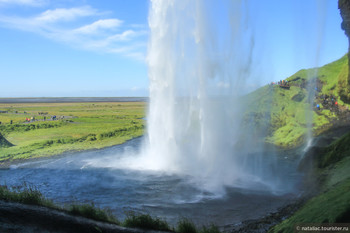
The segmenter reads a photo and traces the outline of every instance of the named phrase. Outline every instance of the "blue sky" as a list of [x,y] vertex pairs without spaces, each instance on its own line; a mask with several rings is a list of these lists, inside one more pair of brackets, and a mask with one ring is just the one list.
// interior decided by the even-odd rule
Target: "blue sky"
[[[109,96],[146,96],[148,92],[147,66],[145,61],[149,34],[148,21],[149,0],[101,0],[0,0],[0,97]],[[348,46],[347,39],[340,27],[341,20],[336,0],[284,0],[247,0],[247,23],[254,36],[255,44],[254,48],[256,65],[259,67],[260,85],[289,76],[301,69],[322,65],[340,58],[347,52]],[[219,6],[221,1],[207,0],[218,5],[215,9],[213,24],[219,26],[225,24],[224,19],[219,17],[223,8]]]

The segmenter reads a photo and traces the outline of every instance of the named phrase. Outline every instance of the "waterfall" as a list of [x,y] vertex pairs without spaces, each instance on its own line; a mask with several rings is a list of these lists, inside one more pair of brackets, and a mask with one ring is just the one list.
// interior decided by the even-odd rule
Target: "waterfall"
[[[250,72],[254,43],[254,38],[243,19],[244,5],[241,1],[219,3],[226,4],[221,8],[227,10],[219,15],[211,12],[212,7],[205,1],[174,1],[152,0],[150,9],[149,22],[151,35],[149,45],[148,60],[150,85],[150,102],[148,116],[148,125],[144,159],[138,161],[140,166],[147,169],[168,171],[188,175],[198,182],[202,188],[211,191],[222,191],[225,186],[258,186],[257,183],[266,185],[270,182],[264,178],[263,174],[269,168],[264,168],[261,164],[263,160],[261,150],[255,148],[260,154],[247,153],[248,149],[260,146],[253,139],[249,132],[242,132],[242,123],[244,112],[240,99],[242,95],[247,88],[247,84],[251,78]],[[226,22],[221,24],[219,29],[217,22]]]
[[326,10],[326,1],[317,1],[316,6],[317,17],[314,22],[317,22],[314,34],[315,38],[315,44],[309,48],[309,53],[315,54],[314,65],[312,65],[316,68],[309,70],[307,77],[308,80],[306,89],[308,93],[307,104],[305,112],[306,126],[307,126],[306,133],[305,142],[306,144],[300,159],[302,159],[307,151],[313,144],[313,123],[315,104],[315,98],[318,94],[319,88],[317,84],[318,74],[318,68],[320,61],[322,47],[325,31],[324,33],[325,28]]

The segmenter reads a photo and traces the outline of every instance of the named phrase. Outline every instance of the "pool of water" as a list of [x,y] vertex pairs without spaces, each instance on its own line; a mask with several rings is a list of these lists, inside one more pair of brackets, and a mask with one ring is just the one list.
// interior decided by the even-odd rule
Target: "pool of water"
[[[126,155],[125,151],[138,151],[142,142],[142,138],[138,138],[121,145],[99,150],[62,155],[54,158],[44,159],[20,163],[5,169],[0,169],[0,184],[5,184],[9,186],[20,186],[24,184],[33,185],[47,197],[59,204],[74,203],[93,203],[102,208],[108,207],[120,219],[124,218],[126,212],[133,211],[140,213],[146,213],[166,219],[169,223],[174,224],[182,217],[188,217],[198,224],[214,223],[220,226],[238,223],[244,220],[261,217],[288,203],[297,197],[298,192],[278,194],[260,190],[254,190],[234,187],[226,188],[226,195],[218,195],[204,191],[188,176],[171,174],[165,172],[128,169],[102,165]],[[97,166],[95,161],[106,161]]]

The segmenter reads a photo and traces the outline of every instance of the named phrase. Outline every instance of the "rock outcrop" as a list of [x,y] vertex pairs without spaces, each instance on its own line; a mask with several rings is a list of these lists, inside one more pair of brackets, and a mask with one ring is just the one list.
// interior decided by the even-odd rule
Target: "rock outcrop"
[[[341,24],[341,28],[343,29],[345,33],[348,38],[349,43],[348,56],[348,60],[350,61],[350,0],[338,0],[338,7],[340,11],[340,14],[343,20]],[[350,72],[348,72],[347,83],[346,87],[344,87],[340,94],[341,97],[344,102],[350,103],[350,97],[349,93],[350,87]],[[349,61],[349,66],[348,70],[350,71],[350,63]]]
[[342,24],[341,22],[341,27],[345,32],[349,39],[350,33],[350,1],[348,0],[339,0],[338,3],[338,8],[340,9],[340,13],[343,20]]

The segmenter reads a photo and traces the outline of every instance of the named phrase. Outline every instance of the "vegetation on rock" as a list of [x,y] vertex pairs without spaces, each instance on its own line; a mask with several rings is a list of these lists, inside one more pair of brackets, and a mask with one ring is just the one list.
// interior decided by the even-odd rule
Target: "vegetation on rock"
[[294,232],[294,228],[296,224],[309,223],[340,223],[349,222],[350,218],[350,133],[348,133],[327,147],[318,149],[317,153],[313,153],[308,156],[301,162],[302,164],[311,159],[311,163],[307,163],[312,166],[307,167],[313,176],[313,180],[319,182],[318,189],[319,194],[311,199],[293,215],[271,229],[270,232]]
[[[244,104],[246,108],[244,119],[245,125],[249,125],[258,134],[262,135],[267,143],[270,143],[283,148],[292,148],[300,145],[305,142],[307,130],[307,114],[310,114],[312,118],[312,128],[313,136],[319,135],[345,119],[350,114],[349,109],[349,104],[344,100],[344,96],[348,95],[346,81],[348,70],[348,61],[346,55],[336,61],[319,68],[307,69],[301,70],[287,79],[290,88],[286,89],[274,84],[267,85],[247,95],[244,99]],[[315,82],[315,96],[309,97],[314,99],[314,105],[310,106],[308,91],[308,82]],[[316,106],[319,105],[319,110]]]

